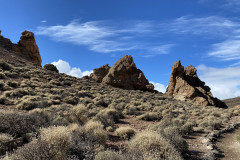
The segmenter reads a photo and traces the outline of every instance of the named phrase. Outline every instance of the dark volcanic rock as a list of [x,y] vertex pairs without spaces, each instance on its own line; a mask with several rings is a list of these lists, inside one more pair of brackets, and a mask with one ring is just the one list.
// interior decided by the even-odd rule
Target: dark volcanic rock
[[102,79],[108,74],[110,68],[108,64],[107,64],[105,65],[104,65],[99,68],[93,70],[93,73],[91,73],[90,78],[95,80],[100,83],[101,81],[102,83]]
[[196,68],[193,66],[189,66],[184,69],[184,67],[182,66],[180,61],[178,61],[174,63],[172,68],[171,75],[166,93],[173,96],[178,99],[184,100],[186,99],[190,99],[196,102],[197,104],[205,106],[209,105],[226,108],[226,104],[218,99],[213,97],[209,87],[205,85],[205,82],[201,81],[198,77]]
[[42,63],[41,57],[39,51],[39,49],[36,43],[35,38],[33,33],[28,31],[23,31],[25,32],[22,32],[21,40],[18,43],[18,44],[13,47],[13,50],[17,53],[24,57],[30,61],[36,64],[41,66],[41,61]]
[[126,55],[115,63],[113,67],[110,68],[108,74],[103,78],[102,83],[104,83],[115,87],[127,89],[141,90],[146,91],[152,91],[154,90],[154,86],[151,84],[149,82],[146,78],[141,70],[136,68],[136,66],[131,55]]
[[0,47],[4,47],[3,48],[8,50],[12,50],[13,44],[10,39],[4,38],[4,37],[0,35]]

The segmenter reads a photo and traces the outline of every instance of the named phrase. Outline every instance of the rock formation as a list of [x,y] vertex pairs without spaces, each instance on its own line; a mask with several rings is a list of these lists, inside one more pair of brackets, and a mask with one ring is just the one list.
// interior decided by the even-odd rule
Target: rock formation
[[22,31],[22,35],[20,39],[20,40],[17,45],[16,44],[13,48],[14,51],[30,61],[36,64],[41,66],[41,62],[42,62],[38,47],[35,40],[34,33],[28,31],[24,31],[23,33]]
[[13,46],[13,44],[10,39],[4,38],[4,37],[0,35],[0,47],[3,47],[4,49],[11,50]]
[[100,83],[101,81],[102,83],[102,79],[108,74],[110,68],[108,64],[107,64],[105,65],[104,65],[99,68],[93,70],[93,73],[90,74],[90,78],[95,80]]
[[149,82],[146,78],[141,70],[136,68],[136,66],[131,55],[126,55],[115,63],[113,67],[110,68],[108,65],[106,65],[94,70],[92,74],[90,76],[91,79],[94,79],[99,82],[110,85],[114,87],[122,88],[127,89],[140,90],[145,91],[149,91],[153,92],[155,87],[151,84]]
[[193,66],[189,66],[184,69],[184,67],[182,66],[180,61],[178,61],[174,63],[172,68],[171,75],[166,93],[173,96],[177,99],[185,100],[186,99],[190,99],[196,102],[197,104],[205,106],[210,105],[225,108],[226,104],[218,99],[213,97],[209,87],[205,85],[205,82],[201,81],[198,77],[196,68]]

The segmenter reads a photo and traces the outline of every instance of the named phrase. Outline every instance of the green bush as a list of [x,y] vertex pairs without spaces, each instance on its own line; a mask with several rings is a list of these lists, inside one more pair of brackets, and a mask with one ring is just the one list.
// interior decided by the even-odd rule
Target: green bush
[[52,64],[46,64],[46,66],[45,64],[43,68],[48,70],[53,71],[57,73],[59,73],[59,72],[56,66]]

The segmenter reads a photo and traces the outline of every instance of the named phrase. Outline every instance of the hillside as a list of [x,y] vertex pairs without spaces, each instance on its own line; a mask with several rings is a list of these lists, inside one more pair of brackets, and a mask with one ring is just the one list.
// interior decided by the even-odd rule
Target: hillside
[[235,97],[237,98],[234,98],[223,100],[229,107],[234,107],[238,105],[240,105],[240,97]]
[[[117,88],[104,83],[99,83],[95,80],[89,77],[77,78],[45,69],[40,66],[38,61],[27,58],[10,48],[0,44],[0,143],[0,156],[4,159],[19,160],[46,159],[85,159],[108,160],[112,159],[121,160],[133,160],[137,159],[150,160],[164,159],[168,160],[193,159],[201,159],[212,158],[208,153],[210,149],[203,145],[201,138],[215,130],[219,130],[235,122],[232,121],[239,118],[240,112],[239,108],[233,107],[225,108],[221,108],[213,106],[200,106],[190,99],[178,100],[169,95],[157,92],[153,92],[130,89]],[[227,105],[229,102],[233,105],[232,101],[226,100]]]

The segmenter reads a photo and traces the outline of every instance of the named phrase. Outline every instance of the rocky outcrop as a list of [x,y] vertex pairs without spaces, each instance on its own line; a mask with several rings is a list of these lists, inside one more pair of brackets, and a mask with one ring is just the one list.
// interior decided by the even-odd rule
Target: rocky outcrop
[[41,57],[39,51],[39,49],[36,43],[34,33],[28,31],[24,31],[23,33],[22,31],[22,35],[20,39],[20,40],[17,45],[16,44],[13,48],[14,51],[30,61],[36,64],[41,66],[41,61],[42,63]]
[[184,67],[182,66],[180,61],[178,61],[174,63],[172,68],[171,75],[166,93],[173,96],[177,99],[185,100],[186,99],[190,99],[196,102],[197,104],[205,106],[210,105],[225,108],[226,104],[218,99],[213,97],[209,87],[205,85],[205,82],[201,81],[198,77],[196,68],[193,66],[189,66],[184,69]]
[[[110,85],[115,87],[127,89],[139,90],[148,91],[152,91],[154,90],[154,86],[151,84],[149,82],[146,78],[141,70],[136,68],[136,66],[131,55],[126,55],[115,63],[113,67],[111,67],[106,75],[102,80],[102,83]],[[105,71],[109,69],[107,68],[106,70],[102,69]],[[104,72],[104,73],[105,74],[107,72]]]
[[0,47],[5,48],[3,49],[11,50],[13,46],[13,44],[10,39],[4,38],[4,37],[0,35]]
[[109,65],[108,64],[104,65],[99,68],[93,70],[93,73],[88,78],[93,79],[100,83],[102,83],[110,85],[114,87],[116,87],[126,89],[136,90],[149,91],[153,92],[154,91],[154,87],[146,78],[141,70],[136,68],[136,66],[131,55],[126,55],[115,63],[113,67],[109,67]]
[[100,83],[101,81],[102,83],[103,78],[107,75],[110,69],[109,65],[107,64],[105,65],[104,65],[99,68],[93,70],[93,73],[90,74],[90,78],[95,80]]

